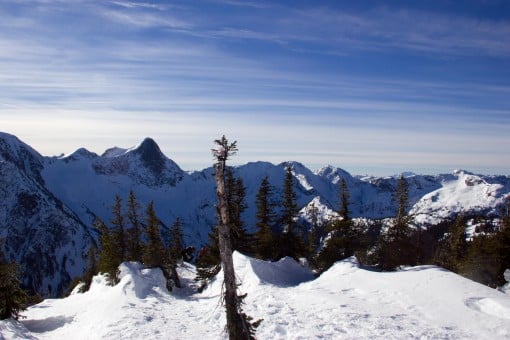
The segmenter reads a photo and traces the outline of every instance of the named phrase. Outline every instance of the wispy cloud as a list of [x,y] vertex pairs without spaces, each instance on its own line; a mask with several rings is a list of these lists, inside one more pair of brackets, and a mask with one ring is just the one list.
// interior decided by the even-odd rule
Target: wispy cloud
[[274,5],[268,2],[262,1],[249,1],[229,0],[213,0],[214,2],[222,4],[241,7],[245,7],[261,9],[273,8],[275,6]]
[[145,2],[123,1],[109,1],[113,4],[121,7],[134,9],[138,8],[147,9],[155,9],[161,11],[168,9],[168,8],[172,6],[168,4],[154,3]]
[[414,51],[445,55],[477,55],[481,54],[504,57],[508,57],[510,53],[510,45],[507,40],[510,33],[510,22],[476,19],[451,13],[447,15],[439,13],[416,10],[398,10],[382,7],[360,13],[343,11],[327,8],[305,9],[301,10],[289,8],[291,14],[282,19],[274,21],[272,25],[266,26],[261,30],[265,33],[238,35],[238,37],[259,39],[266,36],[268,41],[295,41],[314,42],[328,48],[321,50],[325,53],[332,53],[356,49],[364,50],[391,51],[392,47]]
[[165,28],[184,29],[188,29],[192,27],[192,23],[177,17],[173,16],[167,12],[163,13],[155,12],[146,12],[134,11],[130,9],[137,9],[137,7],[127,7],[127,10],[102,9],[101,14],[107,19],[121,24],[143,28]]
[[[136,144],[145,136],[155,137],[166,153],[188,170],[208,166],[211,139],[224,133],[240,141],[244,149],[235,162],[262,160],[277,162],[294,159],[315,167],[330,163],[349,168],[405,166],[444,168],[453,164],[472,168],[479,163],[475,158],[494,167],[509,167],[507,130],[510,125],[510,86],[505,69],[481,64],[477,60],[502,60],[498,66],[506,65],[510,54],[508,21],[479,20],[453,13],[447,15],[417,10],[394,10],[386,6],[360,11],[312,6],[289,8],[271,3],[242,3],[235,1],[206,1],[209,11],[205,12],[197,4],[138,1],[73,2],[44,0],[34,1],[31,6],[8,0],[0,5],[0,111],[2,128],[18,135],[46,154],[65,153],[83,145],[99,153],[115,144],[126,147]],[[468,60],[463,64],[443,62],[450,58]],[[412,65],[401,72],[407,62]]]

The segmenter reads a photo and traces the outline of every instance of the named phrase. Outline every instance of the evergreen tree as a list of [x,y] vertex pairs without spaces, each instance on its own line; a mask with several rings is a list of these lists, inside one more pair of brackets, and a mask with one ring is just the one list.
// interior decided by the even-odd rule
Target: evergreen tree
[[143,243],[141,237],[142,233],[142,229],[140,221],[139,213],[140,205],[137,201],[134,192],[130,191],[128,202],[127,213],[127,217],[130,224],[130,228],[127,232],[127,241],[126,246],[127,254],[127,260],[131,261],[135,261],[142,262]]
[[256,215],[256,223],[257,231],[255,235],[256,249],[256,254],[258,258],[269,260],[274,258],[275,254],[275,248],[272,227],[275,217],[273,209],[272,199],[273,191],[269,182],[268,176],[263,178],[256,196],[256,206],[257,210]]
[[346,182],[344,178],[343,177],[340,181],[340,204],[339,215],[344,219],[342,220],[346,220],[350,219],[350,211],[349,207],[350,201],[350,193]]
[[308,236],[308,258],[311,263],[315,263],[315,258],[316,252],[319,246],[320,240],[320,230],[318,215],[318,210],[316,206],[312,203],[310,210],[311,224]]
[[500,278],[500,282],[504,277],[504,273],[506,269],[510,269],[510,196],[507,196],[505,200],[504,205],[501,212],[501,219],[502,221],[500,230],[498,231],[496,235],[498,242],[498,251],[501,256],[501,266],[498,275]]
[[92,246],[89,250],[87,254],[87,258],[88,262],[85,272],[80,281],[84,283],[83,284],[79,290],[80,294],[81,293],[88,291],[92,282],[93,277],[98,271],[98,267],[96,251],[96,247]]
[[[252,241],[251,236],[246,231],[242,217],[242,212],[246,209],[245,196],[245,188],[242,179],[235,177],[231,168],[227,167],[225,171],[225,190],[230,226],[230,237],[233,250],[237,250],[248,254],[252,252]],[[218,227],[213,227],[209,235],[209,244],[202,248],[198,254],[196,262],[197,274],[195,281],[201,282],[201,286],[200,290],[204,288],[208,280],[215,276],[220,271],[220,259],[219,244]]]
[[468,244],[468,249],[464,260],[459,266],[459,274],[478,282],[492,287],[494,288],[505,283],[503,277],[504,267],[502,270],[501,255],[499,251],[497,235],[482,234],[473,238]]
[[116,195],[114,204],[112,208],[113,219],[111,223],[113,227],[112,234],[114,239],[117,244],[119,251],[119,257],[120,255],[119,263],[120,263],[126,260],[126,236],[124,222],[124,217],[122,211],[122,200],[119,195]]
[[4,240],[0,239],[0,321],[9,318],[19,319],[21,312],[26,309],[28,300],[28,295],[21,287],[21,274],[18,265],[14,262],[8,263],[4,257],[2,250]]
[[465,229],[465,218],[461,213],[456,219],[454,223],[451,223],[446,236],[440,243],[436,255],[434,262],[439,265],[454,272],[458,272],[466,254],[467,249],[467,245]]
[[295,219],[298,213],[297,196],[294,190],[294,178],[291,166],[287,166],[286,170],[283,187],[283,198],[282,202],[283,208],[281,222],[287,228],[288,233],[294,233]]
[[408,185],[406,180],[402,174],[397,182],[397,186],[395,194],[397,203],[397,216],[396,216],[393,230],[396,236],[403,237],[408,236],[409,232],[409,225],[412,221],[412,217],[407,213],[409,206],[409,198]]
[[170,231],[171,237],[169,251],[168,262],[166,265],[170,273],[170,277],[174,284],[177,288],[181,288],[180,279],[178,275],[177,268],[179,262],[182,256],[182,253],[184,249],[182,226],[181,222],[178,217],[173,224]]
[[200,250],[197,256],[196,263],[196,274],[195,281],[200,282],[199,292],[201,292],[205,287],[210,279],[217,275],[221,268],[220,262],[221,263],[219,251],[218,236],[218,232],[217,227],[214,227],[209,234],[209,243]]
[[510,195],[508,195],[505,199],[502,206],[501,211],[501,226],[503,230],[506,228],[510,228]]
[[344,178],[342,178],[339,185],[340,189],[340,208],[338,212],[342,219],[336,219],[333,228],[338,231],[338,234],[341,239],[343,247],[343,257],[348,257],[353,256],[355,252],[361,247],[361,231],[358,225],[354,224],[351,218],[349,206],[350,204],[350,193]]
[[338,217],[332,219],[327,226],[327,230],[329,233],[329,237],[326,241],[324,246],[317,258],[317,263],[319,271],[325,271],[337,261],[347,258],[354,255],[356,251],[361,250],[363,243],[363,234],[361,226],[354,223],[351,218],[349,206],[350,204],[350,194],[345,179],[342,178],[339,182],[339,202]]
[[297,196],[294,190],[294,177],[292,174],[292,170],[289,165],[286,170],[283,187],[282,214],[281,220],[283,227],[283,231],[278,237],[278,248],[279,252],[278,257],[289,256],[297,259],[305,253],[305,248],[303,238],[298,229],[295,220],[298,214]]
[[397,214],[387,232],[383,234],[381,234],[377,242],[374,254],[374,260],[381,269],[386,270],[393,270],[402,265],[414,265],[416,262],[416,254],[415,247],[412,242],[410,224],[413,218],[407,212],[409,201],[408,186],[403,174],[398,181],[395,193],[395,200],[397,203]]
[[483,284],[495,287],[505,284],[504,273],[506,269],[510,269],[510,196],[507,196],[501,212],[501,225],[498,231],[493,234],[483,234],[475,237],[468,244],[468,249],[466,257],[460,267],[460,274]]
[[100,232],[100,236],[99,240],[100,244],[100,252],[97,266],[98,272],[106,274],[108,279],[108,283],[111,285],[118,283],[118,268],[122,260],[119,247],[116,239],[114,233],[110,231],[104,222],[99,217],[94,222],[94,227]]
[[241,178],[235,178],[232,168],[228,167],[226,170],[226,183],[225,181],[226,189],[226,195],[228,206],[229,219],[231,224],[231,236],[232,248],[246,254],[252,254],[252,239],[245,229],[244,222],[242,219],[242,214],[247,208],[245,200],[246,193],[246,189]]
[[163,268],[166,258],[166,253],[165,248],[163,242],[161,238],[160,229],[160,221],[155,212],[154,206],[154,202],[152,200],[148,205],[146,211],[146,222],[147,224],[145,232],[146,233],[147,243],[144,248],[144,251],[142,256],[143,262],[147,267],[152,268]]
[[183,234],[182,227],[182,223],[178,217],[173,224],[170,231],[171,235],[170,258],[172,262],[177,263],[181,259],[184,248]]

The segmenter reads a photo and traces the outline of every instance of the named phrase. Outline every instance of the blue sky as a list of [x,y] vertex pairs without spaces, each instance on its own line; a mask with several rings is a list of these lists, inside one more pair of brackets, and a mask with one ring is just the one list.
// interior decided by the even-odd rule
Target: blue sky
[[408,171],[420,173],[441,173],[460,168],[482,173],[510,174],[510,1],[245,1],[229,0],[169,1],[1,0],[0,8],[0,130],[14,134],[45,155],[69,153],[82,146],[100,154],[110,146],[131,147],[148,135],[156,140],[165,154],[187,171],[210,167],[212,141],[223,134],[238,141],[240,152],[232,161],[235,165],[260,160],[275,162],[295,160],[315,169],[328,164],[341,167],[354,174],[388,175]]

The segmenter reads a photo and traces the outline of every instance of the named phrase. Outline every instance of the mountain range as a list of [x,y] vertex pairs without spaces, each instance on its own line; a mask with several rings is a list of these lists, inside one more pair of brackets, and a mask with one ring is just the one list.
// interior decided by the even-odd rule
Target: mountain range
[[[126,149],[114,147],[99,155],[82,148],[68,155],[53,157],[43,156],[13,135],[0,132],[0,237],[4,239],[4,252],[9,259],[17,261],[22,267],[25,285],[45,296],[58,296],[65,290],[73,278],[83,273],[88,249],[97,243],[98,232],[91,224],[97,216],[108,222],[112,219],[111,210],[116,194],[125,199],[132,190],[143,207],[152,201],[164,227],[170,226],[178,217],[182,221],[185,243],[199,248],[207,242],[208,234],[216,222],[214,171],[212,167],[192,172],[183,171],[176,163],[164,155],[154,139],[146,138],[136,147]],[[256,209],[255,198],[262,179],[267,175],[274,190],[276,200],[282,196],[285,169],[290,166],[295,179],[294,186],[300,211],[300,220],[309,222],[312,204],[319,213],[319,219],[323,221],[336,214],[339,203],[339,181],[344,178],[350,191],[350,206],[353,217],[379,219],[395,216],[396,205],[393,195],[400,175],[387,177],[354,176],[339,168],[328,166],[314,172],[298,162],[285,162],[277,165],[266,162],[253,162],[233,168],[235,175],[242,178],[246,189],[247,208],[243,217],[249,232],[254,230]],[[418,226],[433,224],[462,212],[473,212],[496,216],[503,201],[510,192],[510,176],[477,175],[463,170],[456,170],[449,174],[429,175],[404,174],[409,186],[410,212]]]

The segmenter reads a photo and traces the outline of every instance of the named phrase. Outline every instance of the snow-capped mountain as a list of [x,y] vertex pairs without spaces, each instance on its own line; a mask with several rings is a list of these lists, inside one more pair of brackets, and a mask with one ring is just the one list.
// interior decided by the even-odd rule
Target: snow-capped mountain
[[42,294],[55,296],[63,292],[74,277],[81,275],[84,269],[83,257],[94,240],[89,227],[84,224],[76,214],[46,188],[41,172],[44,166],[44,158],[28,146],[20,142],[16,137],[2,134],[0,140],[0,237],[4,239],[4,252],[8,258],[13,259],[20,263],[23,271],[25,284],[33,290]]
[[[130,149],[112,148],[99,155],[82,148],[69,155],[58,157],[44,157],[14,136],[0,132],[0,236],[5,238],[4,250],[9,258],[15,259],[23,265],[26,273],[25,282],[42,294],[54,296],[61,293],[71,278],[80,274],[84,266],[83,256],[97,238],[97,231],[92,228],[93,219],[97,216],[108,222],[112,219],[111,210],[115,194],[125,199],[132,189],[143,208],[152,200],[158,215],[164,225],[169,226],[179,217],[183,223],[186,244],[199,247],[207,242],[207,235],[216,222],[216,199],[213,167],[188,174],[163,154],[154,140],[147,138],[139,145]],[[274,189],[276,201],[281,197],[286,167],[291,166],[295,180],[295,190],[302,220],[309,220],[312,203],[323,220],[334,215],[339,203],[339,180],[344,178],[350,191],[352,217],[381,218],[394,216],[396,206],[393,196],[399,177],[361,177],[353,176],[341,169],[328,166],[314,172],[297,162],[287,162],[276,165],[265,162],[253,162],[234,168],[235,174],[241,177],[246,187],[246,202],[248,206],[243,217],[248,229],[253,230],[255,222],[255,197],[262,180],[266,175]],[[471,174],[465,171],[456,171],[451,174],[432,176],[407,174],[411,210],[419,223],[432,223],[461,211],[474,210],[486,212],[497,212],[497,207],[510,191],[510,176],[487,176]]]

